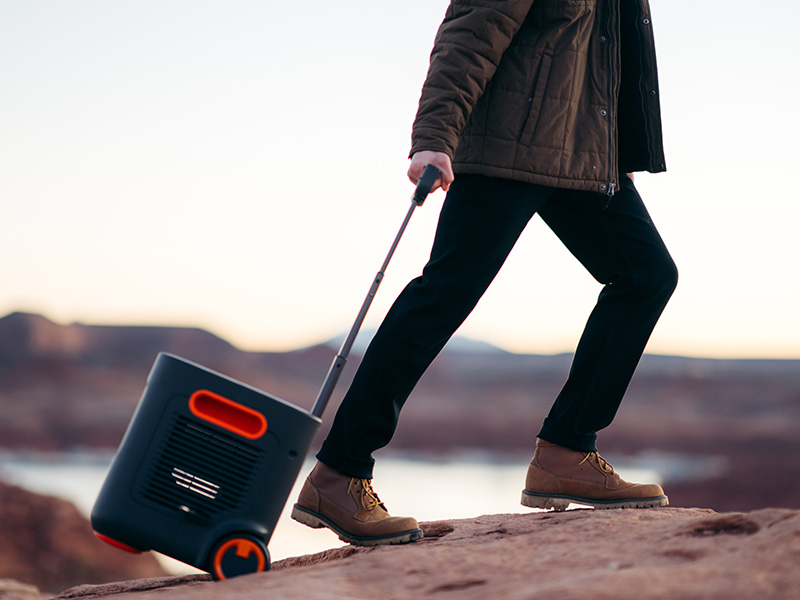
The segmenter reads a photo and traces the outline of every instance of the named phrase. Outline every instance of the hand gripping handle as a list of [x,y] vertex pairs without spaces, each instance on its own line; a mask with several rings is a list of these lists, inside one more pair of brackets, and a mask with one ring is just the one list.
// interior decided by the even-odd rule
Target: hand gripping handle
[[421,177],[418,182],[414,193],[411,200],[418,206],[422,205],[429,194],[430,194],[434,184],[441,174],[440,170],[429,163],[425,168]]

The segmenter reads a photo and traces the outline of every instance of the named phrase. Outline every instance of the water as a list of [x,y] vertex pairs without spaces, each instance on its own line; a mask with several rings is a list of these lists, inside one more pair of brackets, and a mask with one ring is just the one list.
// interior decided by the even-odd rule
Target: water
[[[489,514],[531,512],[519,503],[529,456],[507,457],[472,453],[434,459],[409,456],[383,456],[378,459],[373,485],[392,514],[413,516],[422,521],[472,517]],[[81,453],[49,455],[7,453],[0,452],[0,478],[35,492],[58,497],[71,502],[88,518],[111,459],[111,454]],[[290,519],[291,507],[305,478],[313,465],[313,461],[306,461],[269,544],[272,561],[321,551],[343,545],[333,533],[327,530],[313,530]],[[656,470],[621,466],[616,469],[626,480],[660,483],[661,478]],[[195,569],[166,557],[157,555],[165,568],[175,574],[194,573]]]

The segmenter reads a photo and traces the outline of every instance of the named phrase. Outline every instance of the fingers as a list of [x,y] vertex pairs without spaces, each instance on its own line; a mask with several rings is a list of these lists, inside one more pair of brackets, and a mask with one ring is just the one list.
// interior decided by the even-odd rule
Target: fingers
[[441,187],[442,191],[447,191],[454,178],[451,160],[447,154],[442,152],[428,151],[421,151],[413,154],[407,174],[412,183],[416,184],[419,180],[426,166],[430,164],[434,166],[440,170],[441,174],[437,179],[432,189],[434,191]]

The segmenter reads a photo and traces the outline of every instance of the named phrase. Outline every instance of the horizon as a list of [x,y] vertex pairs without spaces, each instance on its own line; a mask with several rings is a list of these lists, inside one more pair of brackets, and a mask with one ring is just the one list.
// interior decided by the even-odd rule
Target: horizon
[[[289,353],[321,346],[330,347],[332,358],[349,331],[343,330],[333,336],[295,347],[279,348],[250,348],[242,347],[220,333],[199,325],[180,325],[165,323],[102,323],[79,321],[62,322],[44,314],[23,310],[16,310],[0,315],[0,321],[17,314],[36,318],[40,317],[60,327],[76,326],[93,327],[107,327],[177,329],[195,330],[207,333],[243,352],[262,353]],[[537,356],[546,357],[571,356],[574,352],[570,350],[551,352],[537,352],[515,351],[481,338],[464,335],[457,332],[442,350],[467,354],[481,352],[481,347],[490,352],[497,352],[517,356]],[[654,352],[647,350],[642,356],[695,360],[726,361],[730,360],[741,361],[800,361],[800,357],[708,356]],[[352,348],[352,352],[358,355],[362,354],[377,329],[366,327],[361,329]]]
[[[68,322],[202,327],[246,350],[279,351],[311,345],[349,327],[405,213],[413,188],[405,177],[410,132],[434,37],[448,0],[410,0],[400,8],[366,0],[274,4],[255,0],[231,0],[225,4],[148,0],[135,3],[26,1],[0,4],[0,77],[5,84],[0,123],[2,230],[0,244],[0,315],[21,309]],[[793,57],[800,56],[800,39],[791,28],[800,18],[800,3],[769,0],[757,12],[742,1],[650,0],[657,48],[668,172],[658,175],[636,174],[636,184],[680,271],[680,282],[645,351],[652,354],[722,358],[800,358],[800,275],[798,271],[800,204],[792,177],[800,120],[794,105]],[[573,352],[600,288],[539,219],[533,219],[483,299],[458,333],[518,353],[554,354]],[[427,259],[443,194],[438,191],[416,212],[388,270],[364,327],[376,327],[401,289],[420,272]]]

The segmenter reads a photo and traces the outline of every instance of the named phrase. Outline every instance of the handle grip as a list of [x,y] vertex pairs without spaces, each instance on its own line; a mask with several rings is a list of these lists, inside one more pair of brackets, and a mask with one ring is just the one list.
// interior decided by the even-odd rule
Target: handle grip
[[441,174],[440,170],[429,163],[425,168],[421,177],[418,182],[414,193],[411,200],[418,206],[422,205],[432,189],[434,184]]

